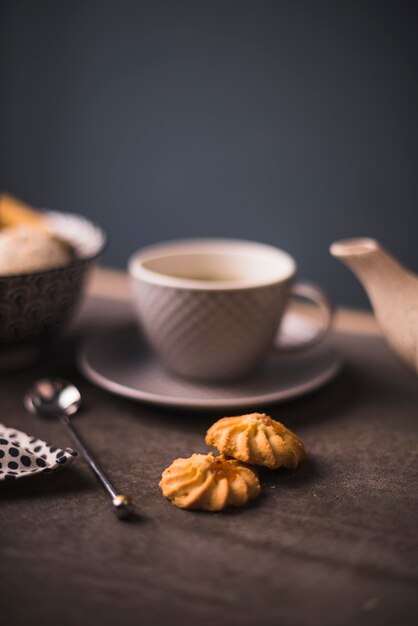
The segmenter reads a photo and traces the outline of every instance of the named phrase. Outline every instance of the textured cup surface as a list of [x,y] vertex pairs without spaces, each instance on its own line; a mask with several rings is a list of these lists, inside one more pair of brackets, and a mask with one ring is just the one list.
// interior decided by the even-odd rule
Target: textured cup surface
[[[222,380],[241,376],[257,366],[272,344],[287,300],[296,266],[290,256],[272,247],[248,242],[217,240],[189,241],[152,247],[134,255],[129,264],[132,281],[133,294],[140,325],[151,346],[166,367],[184,377],[210,381]],[[161,267],[170,274],[157,272]],[[215,278],[201,279],[212,273]]]

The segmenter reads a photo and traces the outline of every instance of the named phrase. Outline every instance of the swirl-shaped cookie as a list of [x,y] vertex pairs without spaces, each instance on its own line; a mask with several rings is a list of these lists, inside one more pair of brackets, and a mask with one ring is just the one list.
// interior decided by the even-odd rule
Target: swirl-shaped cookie
[[219,450],[221,453],[247,463],[266,466],[273,470],[280,467],[293,468],[306,459],[306,452],[303,442],[292,432],[283,425],[265,414],[255,413],[246,415],[222,418],[212,425],[207,432],[205,441]]
[[180,508],[189,509],[198,509],[210,511],[219,511],[228,506],[243,506],[251,499],[257,497],[260,492],[260,485],[257,477],[254,472],[237,461],[226,459],[223,455],[215,456],[211,453],[208,454],[193,454],[188,458],[177,458],[163,473],[159,485],[164,496]]

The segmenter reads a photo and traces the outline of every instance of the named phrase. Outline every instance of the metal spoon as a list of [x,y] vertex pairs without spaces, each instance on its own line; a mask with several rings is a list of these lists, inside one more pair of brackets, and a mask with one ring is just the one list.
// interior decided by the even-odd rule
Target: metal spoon
[[29,413],[60,419],[65,426],[72,440],[99,480],[111,499],[114,511],[119,518],[127,518],[133,510],[131,499],[127,496],[119,494],[97,463],[71,423],[70,418],[78,411],[81,401],[80,391],[70,382],[60,379],[42,379],[35,382],[33,386],[24,397],[24,404]]

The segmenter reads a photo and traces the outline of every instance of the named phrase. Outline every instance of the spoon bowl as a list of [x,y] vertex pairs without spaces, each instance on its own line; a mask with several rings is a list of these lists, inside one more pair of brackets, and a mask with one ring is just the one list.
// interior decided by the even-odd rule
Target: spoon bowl
[[25,396],[24,401],[25,408],[32,414],[38,414],[47,417],[56,417],[63,414],[69,416],[73,416],[79,409],[81,402],[81,395],[76,386],[69,382],[61,379],[42,379],[37,381]]

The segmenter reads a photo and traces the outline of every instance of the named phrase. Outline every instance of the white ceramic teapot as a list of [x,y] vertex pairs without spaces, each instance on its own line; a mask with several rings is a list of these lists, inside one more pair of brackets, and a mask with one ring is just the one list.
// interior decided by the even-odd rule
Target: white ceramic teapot
[[367,238],[358,238],[336,241],[331,245],[330,251],[333,256],[338,258],[352,270],[364,287],[372,304],[377,321],[390,346],[406,364],[418,374],[418,277],[398,263],[377,241]]

